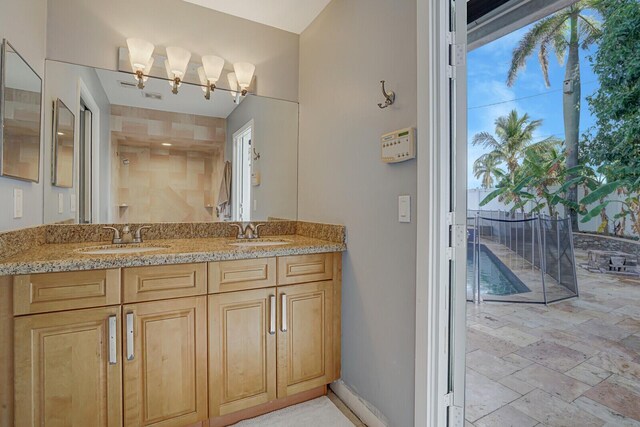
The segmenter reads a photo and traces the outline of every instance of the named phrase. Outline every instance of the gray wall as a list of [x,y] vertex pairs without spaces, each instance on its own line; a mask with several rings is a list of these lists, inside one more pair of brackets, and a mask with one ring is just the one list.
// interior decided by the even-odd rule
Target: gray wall
[[[71,219],[77,220],[79,196],[78,189],[79,167],[79,100],[78,85],[79,79],[83,82],[98,105],[100,112],[99,118],[100,128],[100,153],[101,167],[98,173],[100,177],[100,222],[107,222],[108,202],[110,175],[109,151],[110,141],[110,104],[94,69],[52,61],[46,61],[46,68],[47,78],[44,97],[45,131],[43,136],[44,146],[44,163],[43,167],[44,189],[44,224],[56,223]],[[53,102],[59,97],[76,117],[76,127],[74,157],[74,188],[64,188],[54,187],[51,183],[51,166],[53,131]],[[64,210],[63,214],[58,213],[58,193],[64,194]],[[70,212],[70,200],[71,194],[76,194],[76,212]]]
[[261,172],[261,185],[251,187],[251,199],[257,201],[257,209],[251,208],[251,219],[261,221],[272,217],[288,219],[297,219],[298,169],[298,104],[293,102],[248,96],[241,103],[227,118],[227,142],[225,153],[227,160],[233,161],[233,134],[253,119],[254,123],[252,146],[260,155],[260,159],[252,162],[252,170]]
[[258,94],[298,101],[298,35],[208,9],[179,0],[108,0],[49,0],[47,44],[47,58],[108,69],[117,69],[117,48],[126,46],[126,37],[137,37],[145,39],[161,48],[176,44],[191,51],[197,61],[201,55],[218,54],[230,63],[244,61],[256,64],[257,88]]
[[[379,139],[383,133],[415,125],[417,113],[416,82],[416,2],[411,0],[334,0],[300,37],[300,96],[299,219],[344,224],[348,234],[348,250],[344,257],[342,322],[343,332],[342,378],[347,385],[381,412],[393,426],[413,426],[414,397],[416,230],[415,220],[410,224],[398,224],[397,197],[405,193],[412,196],[412,217],[415,219],[416,160],[390,166],[381,162]],[[382,99],[379,82],[384,78],[390,89],[397,92],[396,104],[382,111],[376,106]]]
[[[46,47],[46,0],[0,0],[0,39],[6,38],[37,72],[42,79],[44,76],[44,62]],[[41,172],[40,183],[29,183],[0,176],[0,231],[11,230],[40,224],[42,220],[42,183],[44,178]],[[13,188],[19,188],[23,190],[24,203],[23,208],[23,219],[13,219]],[[43,157],[41,152],[41,163]]]

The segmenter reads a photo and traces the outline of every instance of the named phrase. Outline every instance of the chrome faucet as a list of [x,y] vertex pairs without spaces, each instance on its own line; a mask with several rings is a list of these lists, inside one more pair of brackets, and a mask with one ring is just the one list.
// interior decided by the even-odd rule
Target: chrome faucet
[[262,223],[256,224],[250,223],[243,229],[242,225],[234,223],[229,224],[238,229],[238,233],[236,236],[237,239],[259,239],[259,228],[267,224]]
[[108,226],[102,227],[105,229],[112,230],[114,233],[112,240],[112,244],[120,244],[139,243],[143,243],[142,234],[142,230],[152,228],[149,226],[142,226],[137,229],[133,234],[129,226],[130,225],[125,225],[122,230],[122,234],[117,228]]

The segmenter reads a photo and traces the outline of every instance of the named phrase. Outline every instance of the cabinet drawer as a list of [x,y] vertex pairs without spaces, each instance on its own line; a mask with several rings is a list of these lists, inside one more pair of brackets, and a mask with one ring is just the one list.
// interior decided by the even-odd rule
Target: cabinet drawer
[[278,258],[278,285],[285,285],[330,280],[333,278],[333,267],[332,262],[333,258],[333,254],[329,253],[316,254],[281,257]]
[[276,258],[263,258],[255,259],[214,262],[209,264],[209,293],[219,293],[243,290],[262,288],[275,286],[276,282]]
[[115,268],[110,270],[101,270],[23,275],[14,277],[14,314],[19,315],[60,311],[72,309],[96,307],[119,304],[121,300],[120,291],[120,270]]
[[125,303],[147,301],[201,295],[206,294],[206,263],[188,264],[123,268],[123,299]]

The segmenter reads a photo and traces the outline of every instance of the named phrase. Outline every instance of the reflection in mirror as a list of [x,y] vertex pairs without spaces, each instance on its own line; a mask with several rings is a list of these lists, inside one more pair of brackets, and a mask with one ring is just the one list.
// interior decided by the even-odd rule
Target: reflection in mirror
[[55,123],[52,138],[54,142],[53,146],[52,185],[59,187],[69,188],[73,187],[74,148],[75,132],[75,116],[61,100],[58,98],[54,104],[54,111]]
[[39,76],[7,41],[3,40],[0,58],[1,73],[0,94],[0,142],[1,150],[0,175],[35,182],[39,182],[40,148],[41,108],[42,82]]
[[[297,219],[298,103],[250,95],[235,98],[227,91],[215,90],[207,101],[203,87],[182,82],[177,95],[172,94],[170,81],[150,77],[141,91],[133,74],[47,61],[45,81],[45,100],[62,99],[77,118],[73,160],[78,164],[70,189],[44,185],[45,223],[84,222],[123,223],[226,221],[239,219],[261,222],[270,218]],[[235,135],[248,124],[252,124],[250,137],[243,140],[243,157],[234,156]],[[238,187],[243,189],[241,203],[234,203]],[[50,118],[45,113],[45,125]],[[45,142],[53,145],[54,138]]]

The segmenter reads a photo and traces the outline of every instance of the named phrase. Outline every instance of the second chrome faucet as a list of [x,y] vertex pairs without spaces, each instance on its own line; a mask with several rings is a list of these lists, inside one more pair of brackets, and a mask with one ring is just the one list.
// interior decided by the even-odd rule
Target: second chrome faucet
[[259,232],[259,228],[267,224],[262,223],[256,224],[250,223],[243,228],[241,224],[231,223],[230,226],[238,228],[238,233],[236,237],[238,239],[256,239],[260,237]]
[[133,233],[128,225],[125,225],[122,230],[122,234],[116,227],[106,226],[102,229],[108,229],[114,232],[112,240],[112,244],[118,244],[143,243],[142,232],[143,230],[151,228],[151,226],[141,226]]

